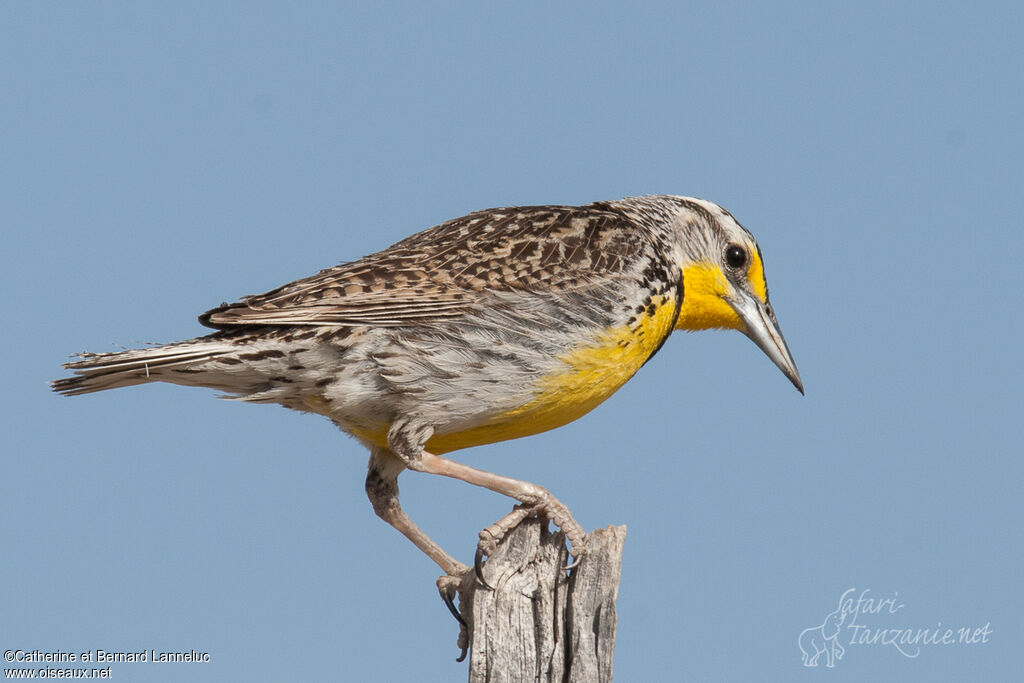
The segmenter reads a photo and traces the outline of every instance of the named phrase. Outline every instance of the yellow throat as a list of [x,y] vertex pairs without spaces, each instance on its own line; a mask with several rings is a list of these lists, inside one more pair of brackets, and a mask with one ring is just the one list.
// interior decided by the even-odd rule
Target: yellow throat
[[[720,265],[708,262],[698,262],[684,267],[683,274],[685,291],[683,303],[675,329],[694,331],[718,328],[743,330],[744,325],[739,316],[724,298],[731,293],[733,286],[728,280]],[[763,265],[759,254],[755,248],[749,248],[751,262],[746,274],[754,293],[763,303],[767,303],[767,289],[763,272]]]

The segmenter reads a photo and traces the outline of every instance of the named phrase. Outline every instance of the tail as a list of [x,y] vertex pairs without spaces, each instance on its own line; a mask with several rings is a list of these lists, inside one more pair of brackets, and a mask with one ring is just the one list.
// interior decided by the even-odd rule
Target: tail
[[160,381],[191,386],[202,386],[217,389],[236,395],[250,394],[265,388],[266,377],[250,371],[238,357],[240,347],[230,334],[218,333],[208,336],[166,345],[103,354],[83,353],[78,355],[79,360],[67,363],[63,367],[74,372],[73,376],[52,381],[51,386],[55,392],[68,396],[84,394],[115,388]]

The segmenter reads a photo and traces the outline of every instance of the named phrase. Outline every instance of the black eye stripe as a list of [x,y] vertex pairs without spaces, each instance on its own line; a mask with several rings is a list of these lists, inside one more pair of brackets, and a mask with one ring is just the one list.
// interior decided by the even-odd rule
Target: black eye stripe
[[741,268],[746,265],[748,256],[746,250],[740,245],[732,244],[726,247],[725,254],[725,262],[730,268],[737,269]]

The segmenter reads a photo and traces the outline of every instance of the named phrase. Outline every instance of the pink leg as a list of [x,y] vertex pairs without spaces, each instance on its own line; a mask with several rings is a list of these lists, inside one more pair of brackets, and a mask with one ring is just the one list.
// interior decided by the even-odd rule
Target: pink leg
[[447,576],[460,577],[468,570],[467,566],[457,561],[427,536],[408,516],[401,508],[398,497],[397,475],[405,468],[401,460],[390,452],[383,449],[374,449],[371,454],[366,483],[366,491],[376,514],[404,535],[433,560]]
[[526,517],[534,514],[543,515],[560,527],[572,544],[573,553],[578,560],[585,552],[585,532],[572,516],[568,508],[544,488],[529,482],[518,480],[477,469],[422,450],[418,457],[409,459],[405,464],[409,469],[453,478],[500,493],[520,501],[524,505],[481,532],[481,550],[485,553],[492,549],[502,537]]

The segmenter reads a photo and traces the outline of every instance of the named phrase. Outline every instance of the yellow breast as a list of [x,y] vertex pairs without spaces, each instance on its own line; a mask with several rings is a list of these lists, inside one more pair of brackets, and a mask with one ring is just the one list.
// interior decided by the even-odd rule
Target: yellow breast
[[426,449],[432,453],[439,454],[463,448],[532,435],[564,425],[584,415],[609,397],[633,376],[672,331],[677,312],[675,296],[655,298],[634,323],[610,329],[599,335],[596,341],[568,352],[560,358],[563,364],[561,371],[540,378],[536,384],[534,397],[519,407],[496,416],[479,426],[457,433],[436,435],[427,442]]

